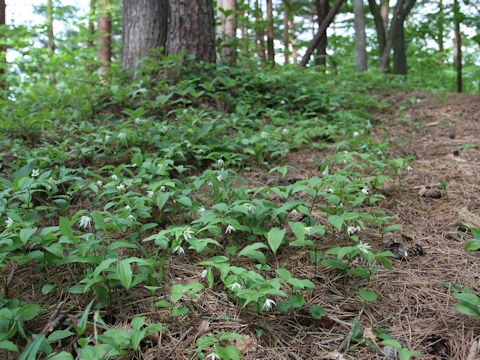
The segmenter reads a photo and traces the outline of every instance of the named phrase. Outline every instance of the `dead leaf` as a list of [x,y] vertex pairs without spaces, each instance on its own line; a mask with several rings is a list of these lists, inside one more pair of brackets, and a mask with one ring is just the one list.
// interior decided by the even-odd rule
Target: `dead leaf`
[[322,356],[323,359],[340,360],[344,360],[346,359],[343,354],[342,354],[337,351],[332,351]]
[[369,340],[373,342],[376,340],[376,335],[371,327],[367,327],[369,328],[365,328],[363,332],[363,336],[364,338]]

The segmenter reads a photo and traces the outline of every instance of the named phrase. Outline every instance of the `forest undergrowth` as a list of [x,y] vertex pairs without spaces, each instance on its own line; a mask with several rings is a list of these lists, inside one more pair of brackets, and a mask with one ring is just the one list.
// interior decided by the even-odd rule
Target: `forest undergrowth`
[[[254,66],[231,68],[187,62],[183,67],[167,61],[149,64],[134,80],[113,76],[106,87],[73,78],[57,79],[48,86],[32,81],[3,103],[0,181],[0,271],[2,286],[0,301],[0,355],[8,359],[101,359],[105,358],[142,359],[353,359],[394,358],[409,359],[466,358],[479,338],[478,259],[463,249],[470,237],[480,238],[478,211],[478,95],[465,97],[409,91],[395,78],[373,72],[346,77],[327,75],[315,68],[298,70],[295,66],[257,71]],[[470,251],[480,247],[471,239]]]

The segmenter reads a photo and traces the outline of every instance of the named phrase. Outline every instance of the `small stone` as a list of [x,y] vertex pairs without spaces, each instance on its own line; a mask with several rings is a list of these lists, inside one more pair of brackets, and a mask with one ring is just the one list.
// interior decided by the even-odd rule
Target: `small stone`
[[441,198],[442,194],[442,192],[440,189],[436,188],[431,188],[433,189],[428,189],[423,195],[423,196],[431,198]]
[[454,150],[453,153],[454,156],[459,156],[460,154],[459,150]]
[[448,137],[451,139],[455,139],[456,136],[455,133],[451,132],[448,134]]

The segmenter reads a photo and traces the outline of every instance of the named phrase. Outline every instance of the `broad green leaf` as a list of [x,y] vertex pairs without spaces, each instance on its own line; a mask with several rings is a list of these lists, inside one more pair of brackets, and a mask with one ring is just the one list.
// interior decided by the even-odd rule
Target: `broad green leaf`
[[466,245],[465,246],[465,251],[472,251],[479,250],[480,248],[480,240],[476,239],[470,239],[472,240],[468,240]]
[[264,264],[266,263],[266,258],[264,254],[260,251],[257,249],[264,248],[268,248],[265,244],[257,242],[257,243],[252,244],[247,246],[241,250],[238,254],[238,257],[243,256],[255,259],[261,263]]
[[384,235],[389,232],[397,231],[397,230],[401,229],[402,226],[397,224],[395,225],[393,225],[389,226],[382,230],[382,235]]
[[86,329],[90,310],[93,304],[95,299],[93,299],[87,306],[82,315],[77,325],[73,324],[73,326],[76,331],[78,336],[82,335]]
[[473,305],[479,306],[480,304],[480,298],[478,298],[475,294],[463,292],[464,293],[460,293],[452,294],[452,295],[465,301]]
[[323,307],[316,305],[315,305],[311,307],[312,316],[316,319],[320,319],[325,313],[325,311]]
[[338,268],[342,270],[346,270],[347,266],[347,264],[346,264],[340,260],[336,259],[325,259],[321,261],[322,264],[328,267]]
[[378,296],[375,291],[367,291],[363,289],[360,288],[359,291],[360,296],[367,302],[371,302],[376,301],[376,300]]
[[329,223],[333,225],[337,230],[337,231],[341,231],[344,221],[344,220],[343,216],[334,215],[330,215],[328,218]]
[[65,236],[71,239],[73,238],[73,234],[72,229],[70,224],[70,220],[66,217],[60,217],[59,221],[59,225],[60,233]]
[[75,335],[73,332],[64,330],[57,330],[53,332],[48,336],[47,340],[49,343],[64,339],[70,336]]
[[454,305],[455,306],[457,310],[467,315],[475,317],[480,318],[480,309],[477,307],[466,301],[461,301]]
[[399,359],[402,360],[409,360],[411,356],[419,355],[423,354],[419,351],[415,350],[410,350],[403,348],[402,347],[399,351]]
[[156,198],[156,203],[159,210],[162,211],[162,210],[170,195],[170,193],[166,192],[158,192]]
[[268,233],[266,237],[271,249],[274,254],[275,255],[283,240],[287,229],[272,228]]
[[43,295],[45,295],[51,292],[56,286],[57,285],[51,284],[46,284],[42,287],[41,291]]
[[303,296],[300,294],[296,294],[290,298],[289,303],[290,305],[296,308],[300,308],[301,307],[305,304],[305,300]]
[[128,260],[122,260],[118,262],[117,267],[117,273],[119,277],[119,279],[121,283],[128,292],[132,283],[133,275],[130,263]]
[[189,312],[189,309],[184,307],[178,307],[180,308],[175,308],[171,310],[169,317],[171,317],[180,316],[185,314]]
[[48,357],[48,360],[72,360],[74,359],[72,355],[71,354],[66,352],[67,351],[62,351],[62,352],[50,357]]
[[12,342],[8,340],[3,340],[5,341],[0,341],[0,349],[3,349],[9,351],[15,352],[19,352],[19,350],[17,346]]
[[25,228],[20,230],[20,238],[23,245],[26,245],[29,240],[35,233],[37,229],[36,227],[34,228]]

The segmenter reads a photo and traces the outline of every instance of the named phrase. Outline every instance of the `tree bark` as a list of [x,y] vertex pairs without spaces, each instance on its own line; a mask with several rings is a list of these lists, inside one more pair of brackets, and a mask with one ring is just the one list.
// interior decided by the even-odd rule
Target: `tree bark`
[[[327,52],[326,54],[327,46],[327,33],[326,28],[324,32],[323,32],[321,41],[318,44],[316,48],[315,64],[318,65],[326,66],[326,62]],[[319,28],[327,15],[330,7],[329,0],[316,0],[315,2],[317,14],[317,21]]]
[[103,81],[105,80],[105,76],[107,73],[110,66],[111,58],[111,16],[109,6],[110,8],[109,0],[99,0],[98,25],[98,35],[97,39],[98,47],[98,59],[100,66],[98,70],[99,78]]
[[462,61],[461,36],[459,16],[460,13],[458,0],[454,0],[454,6],[453,4],[454,12],[454,32],[455,36],[454,43],[454,50],[455,58],[454,62],[457,74],[457,78],[456,82],[457,88],[457,92],[461,93],[463,91],[462,76]]
[[267,44],[268,60],[273,67],[275,63],[274,41],[273,18],[273,1],[271,0],[267,0],[267,15],[266,19],[267,25]]
[[316,48],[322,37],[324,32],[328,27],[332,21],[334,17],[342,5],[345,0],[336,0],[333,6],[328,13],[326,17],[320,26],[317,33],[312,41],[309,45],[300,63],[300,66],[306,66],[312,54],[314,49]]
[[439,0],[438,6],[439,6],[438,16],[437,23],[438,33],[437,38],[438,36],[437,42],[438,40],[439,54],[439,64],[443,66],[444,59],[443,61],[444,49],[444,10],[443,1]]
[[238,22],[240,27],[241,39],[241,48],[243,53],[245,54],[249,54],[249,43],[247,27],[248,11],[248,7],[245,7],[243,1],[240,5],[238,13]]
[[354,20],[355,36],[356,72],[362,72],[367,70],[367,65],[366,42],[365,24],[364,7],[363,0],[354,0]]
[[393,74],[407,75],[407,65],[405,51],[404,26],[404,21],[399,21],[397,25],[396,30],[393,35],[393,41],[392,45],[393,49]]
[[[237,19],[237,7],[236,0],[217,0],[217,16],[221,23],[216,29],[217,31],[217,37],[221,39],[221,45],[217,52],[217,62],[221,63],[224,62],[231,66],[235,65],[236,59],[236,41]],[[225,12],[234,11],[225,18]]]
[[50,52],[54,53],[55,51],[54,31],[53,26],[53,0],[48,0],[47,3],[46,13],[47,17],[48,40],[47,46]]
[[[0,49],[0,88],[5,90],[6,86],[6,81],[4,77],[4,76],[6,72],[7,65],[6,54],[6,46],[1,44]],[[5,0],[0,0],[0,26],[5,26],[6,24],[6,5]],[[0,42],[4,42],[4,39],[0,37]]]
[[88,21],[88,33],[89,35],[87,43],[90,50],[94,48],[95,30],[95,22],[96,4],[96,0],[90,0],[89,18]]
[[263,19],[263,13],[261,8],[259,4],[259,0],[255,0],[255,18],[256,40],[256,46],[257,52],[259,57],[264,61],[266,60],[265,45],[265,35]]
[[292,59],[294,64],[296,64],[297,63],[298,55],[296,44],[296,36],[294,20],[293,13],[291,17],[289,20],[289,27],[290,39],[292,47]]
[[382,20],[384,28],[384,29],[388,29],[389,21],[388,17],[389,13],[389,0],[380,0],[380,13]]
[[[384,51],[386,44],[386,28],[384,24],[384,20],[382,16],[380,7],[377,5],[376,0],[368,0],[370,11],[372,13],[374,20],[377,36],[378,46],[380,58]],[[388,16],[387,19],[388,21]]]
[[289,3],[288,5],[289,0],[284,0],[283,3],[284,14],[283,21],[283,31],[284,53],[284,63],[285,65],[289,64],[290,50],[289,51],[290,46],[289,27],[288,22],[289,24]]

